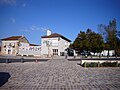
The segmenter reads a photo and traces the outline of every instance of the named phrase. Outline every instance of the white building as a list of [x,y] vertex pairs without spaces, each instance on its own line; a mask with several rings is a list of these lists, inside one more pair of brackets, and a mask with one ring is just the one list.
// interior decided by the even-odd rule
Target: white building
[[[99,55],[104,56],[108,56],[108,50],[104,50],[100,53],[95,53],[89,52],[92,54],[90,55],[101,56]],[[109,50],[109,56],[111,56],[115,55],[115,51],[113,50]]]
[[41,55],[47,55],[51,56],[54,55],[58,55],[59,56],[64,55],[65,48],[66,50],[69,46],[71,41],[65,37],[57,33],[53,33],[53,35],[49,29],[47,32],[47,35],[46,36],[42,36],[41,39]]
[[22,56],[41,56],[41,46],[40,45],[30,44],[27,46],[20,46],[19,49],[19,53],[18,54]]
[[[102,56],[107,56],[108,54],[108,50],[103,50],[101,53]],[[111,56],[115,55],[115,54],[114,50],[109,50],[109,56]]]
[[27,39],[23,36],[12,36],[10,37],[1,39],[2,41],[2,43],[1,54],[6,55],[18,55],[19,51],[19,46],[22,46],[20,45],[25,46],[29,45],[29,43]]
[[24,37],[26,36],[13,36],[6,38],[0,40],[2,40],[2,44],[1,53],[3,55],[12,55],[17,56],[15,55],[28,56],[30,55],[35,56],[40,56],[41,54],[41,46],[40,45],[36,45],[30,44],[26,38]]
[[52,34],[50,30],[47,30],[47,34],[46,36],[42,36],[41,39],[41,47],[40,45],[36,45],[30,44],[28,40],[23,36],[12,36],[7,38],[1,39],[2,41],[2,49],[1,51],[2,55],[14,55],[29,56],[39,56],[44,55],[42,56],[46,55],[44,56],[48,55],[47,56],[57,55],[59,56],[64,55],[65,49],[67,49],[69,46],[71,41],[65,37],[59,34],[55,33]]

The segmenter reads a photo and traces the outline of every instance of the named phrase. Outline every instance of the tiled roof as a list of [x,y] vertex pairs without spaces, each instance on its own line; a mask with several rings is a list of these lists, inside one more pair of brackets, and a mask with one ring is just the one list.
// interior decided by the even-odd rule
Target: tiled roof
[[32,46],[39,46],[41,45],[31,44],[29,45]]
[[3,40],[18,40],[23,36],[11,36],[11,37],[0,39]]
[[54,33],[48,36],[43,36],[40,38],[49,38],[60,37],[70,42],[72,41],[63,36],[57,33]]

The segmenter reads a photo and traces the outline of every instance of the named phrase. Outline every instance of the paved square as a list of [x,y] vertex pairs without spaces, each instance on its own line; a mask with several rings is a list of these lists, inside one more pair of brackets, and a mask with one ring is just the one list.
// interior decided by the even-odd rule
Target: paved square
[[0,90],[120,90],[120,67],[108,68],[84,68],[78,65],[79,61],[69,61],[65,59],[55,59],[44,62],[40,62],[36,63],[35,62],[17,63],[11,63],[7,64],[3,63],[0,63],[0,72],[8,72],[11,76],[8,81],[9,82],[5,83],[1,88],[0,86]]

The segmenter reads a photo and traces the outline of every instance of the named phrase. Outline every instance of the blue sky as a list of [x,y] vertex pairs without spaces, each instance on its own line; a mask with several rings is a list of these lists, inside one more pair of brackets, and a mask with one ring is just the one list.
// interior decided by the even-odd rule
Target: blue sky
[[27,39],[28,39],[30,43],[39,44],[40,44],[41,40],[41,36],[46,35],[46,30],[48,29],[52,30],[53,33],[57,33],[61,34],[65,36],[71,40],[74,41],[74,40],[81,29],[81,31],[86,31],[88,27],[89,28],[96,32],[98,32],[97,28],[99,24],[106,24],[106,26],[109,22],[111,20],[115,18],[117,21],[117,29],[120,30],[120,0],[0,0],[0,39],[3,38],[11,36],[20,35],[25,35]]

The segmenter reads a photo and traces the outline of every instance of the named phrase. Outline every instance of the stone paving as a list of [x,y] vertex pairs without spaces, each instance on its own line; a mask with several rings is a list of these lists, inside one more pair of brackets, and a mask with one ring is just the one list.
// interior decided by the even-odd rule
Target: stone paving
[[120,90],[120,67],[116,67],[112,68],[111,67],[105,68],[84,68],[78,65],[79,61],[69,61],[65,59],[55,59],[44,62],[40,62],[36,63],[35,62],[17,63],[11,63],[7,64],[3,63],[0,64],[0,72],[6,72],[10,73],[11,77],[9,79],[7,83],[5,83],[1,88],[0,86],[0,90]]

